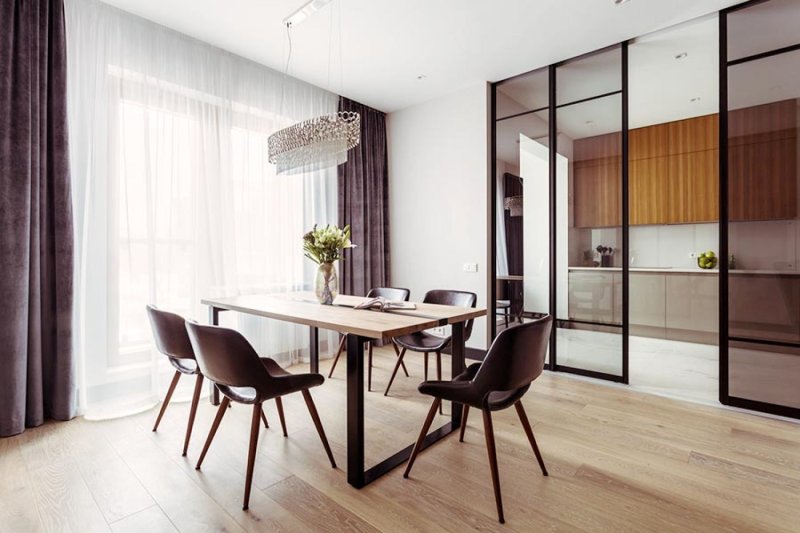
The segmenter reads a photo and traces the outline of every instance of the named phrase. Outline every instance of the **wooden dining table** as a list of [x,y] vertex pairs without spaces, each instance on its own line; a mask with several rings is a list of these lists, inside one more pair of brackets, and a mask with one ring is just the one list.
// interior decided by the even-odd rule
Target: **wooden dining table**
[[[451,375],[456,376],[465,370],[465,323],[469,320],[485,315],[487,309],[422,303],[416,303],[414,310],[392,310],[383,312],[375,310],[361,310],[352,308],[366,298],[339,294],[332,305],[320,305],[312,292],[277,293],[201,299],[201,303],[209,307],[209,323],[218,325],[220,311],[232,311],[309,326],[310,335],[310,368],[312,372],[319,372],[319,328],[347,334],[347,479],[349,484],[357,488],[363,487],[405,462],[410,456],[413,442],[393,453],[377,464],[365,469],[365,426],[364,343],[369,340],[386,339],[446,325],[451,326]],[[423,444],[423,448],[435,443],[460,427],[462,411],[460,404],[452,404],[450,422],[427,434]],[[215,387],[212,402],[219,403],[218,392]]]

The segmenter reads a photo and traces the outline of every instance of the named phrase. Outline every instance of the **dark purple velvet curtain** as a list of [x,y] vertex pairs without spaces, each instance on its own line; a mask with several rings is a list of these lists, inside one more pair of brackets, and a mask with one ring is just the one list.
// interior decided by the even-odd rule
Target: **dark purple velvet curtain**
[[24,428],[39,425],[47,418],[65,420],[75,416],[76,404],[75,376],[71,343],[72,313],[73,241],[66,117],[66,60],[63,0],[0,0],[0,272],[0,298],[4,315],[0,321],[0,437],[21,433]]
[[342,97],[339,107],[340,111],[355,111],[361,114],[361,142],[348,155],[348,162],[338,168],[338,217],[340,225],[350,224],[352,232],[351,239],[358,247],[346,252],[345,259],[340,265],[342,292],[346,294],[364,295],[370,288],[384,286],[388,283],[389,248],[388,241],[388,166],[385,113]]

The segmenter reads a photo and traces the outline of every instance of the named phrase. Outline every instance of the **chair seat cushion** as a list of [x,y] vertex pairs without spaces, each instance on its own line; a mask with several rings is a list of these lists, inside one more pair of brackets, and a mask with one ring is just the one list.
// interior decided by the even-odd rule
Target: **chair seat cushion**
[[194,375],[198,373],[199,369],[196,360],[188,358],[183,358],[169,357],[169,360],[173,367],[180,372],[184,374]]
[[452,337],[441,337],[421,331],[395,338],[395,342],[402,347],[414,351],[423,351],[433,352],[441,350],[448,345]]
[[502,410],[512,405],[526,393],[530,385],[513,391],[494,391],[489,394],[484,406],[484,398],[478,395],[471,383],[481,366],[481,363],[472,363],[464,373],[458,375],[451,381],[427,381],[420,384],[418,388],[420,393],[450,401],[467,404],[473,407],[481,409],[488,407],[490,411]]
[[235,387],[223,385],[217,385],[221,392],[232,400],[240,403],[251,404],[315,387],[324,383],[324,377],[320,374],[311,373],[303,374],[292,374],[281,367],[277,362],[270,358],[262,357],[261,361],[268,373],[274,378],[271,382],[269,389],[259,391],[252,387]]

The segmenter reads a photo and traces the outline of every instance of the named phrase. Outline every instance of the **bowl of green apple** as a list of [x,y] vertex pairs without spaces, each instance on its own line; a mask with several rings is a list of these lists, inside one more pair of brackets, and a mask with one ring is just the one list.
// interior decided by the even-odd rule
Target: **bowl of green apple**
[[718,263],[718,259],[713,251],[709,251],[697,254],[697,264],[699,268],[704,269],[714,269]]

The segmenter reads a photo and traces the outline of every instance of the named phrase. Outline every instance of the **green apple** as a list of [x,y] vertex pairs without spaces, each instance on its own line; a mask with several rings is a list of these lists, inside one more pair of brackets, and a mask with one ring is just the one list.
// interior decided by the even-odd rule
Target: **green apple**
[[715,253],[713,251],[710,251],[706,252],[705,256],[709,258],[713,258],[715,257]]

